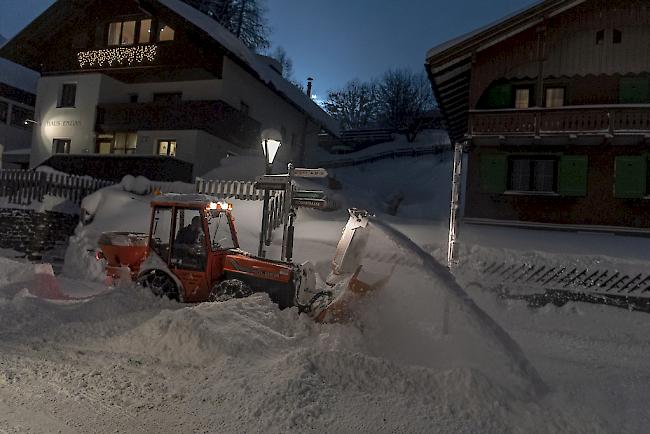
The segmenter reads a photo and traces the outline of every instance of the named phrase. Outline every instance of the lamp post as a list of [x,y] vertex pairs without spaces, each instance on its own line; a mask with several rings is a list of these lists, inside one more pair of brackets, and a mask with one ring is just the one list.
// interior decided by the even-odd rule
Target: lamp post
[[[267,138],[262,141],[262,147],[265,158],[265,174],[270,175],[272,171],[272,165],[276,155],[281,145],[281,141]],[[264,242],[265,235],[267,232],[268,216],[269,192],[266,188],[264,191],[264,197],[262,215],[262,221],[258,252],[258,257],[265,257]]]

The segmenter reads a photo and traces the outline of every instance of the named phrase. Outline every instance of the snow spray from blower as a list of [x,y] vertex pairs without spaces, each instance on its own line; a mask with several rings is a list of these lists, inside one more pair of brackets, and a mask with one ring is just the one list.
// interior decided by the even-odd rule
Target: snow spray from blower
[[524,378],[531,383],[533,395],[540,397],[547,392],[548,388],[537,371],[524,354],[521,348],[508,333],[485,312],[479,307],[475,303],[462,287],[458,284],[451,272],[434,258],[423,250],[408,237],[388,224],[374,217],[372,221],[373,226],[378,228],[402,249],[411,253],[421,261],[424,271],[435,279],[441,280],[448,297],[456,301],[461,308],[467,313],[469,318],[475,321],[475,325],[482,329],[500,345],[509,359],[513,362],[514,366]]

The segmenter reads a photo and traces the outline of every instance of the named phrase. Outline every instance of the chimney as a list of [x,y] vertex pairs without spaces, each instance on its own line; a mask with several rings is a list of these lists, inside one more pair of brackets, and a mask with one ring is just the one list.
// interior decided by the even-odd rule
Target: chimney
[[307,80],[307,95],[311,100],[312,94],[312,85],[313,79],[312,77],[308,77]]

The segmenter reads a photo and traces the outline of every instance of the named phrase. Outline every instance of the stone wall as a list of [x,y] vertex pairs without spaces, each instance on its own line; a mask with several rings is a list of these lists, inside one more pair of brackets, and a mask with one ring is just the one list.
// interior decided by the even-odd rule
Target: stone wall
[[36,212],[31,210],[13,209],[0,209],[0,249],[10,249],[23,254],[25,258],[31,261],[38,261],[51,262],[57,268],[61,267],[70,234],[72,235],[79,220],[77,215],[54,212]]

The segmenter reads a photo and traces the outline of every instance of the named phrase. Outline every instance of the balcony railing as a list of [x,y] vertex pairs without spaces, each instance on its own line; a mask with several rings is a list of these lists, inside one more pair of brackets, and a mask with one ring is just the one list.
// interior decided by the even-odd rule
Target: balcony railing
[[548,109],[534,109],[478,110],[470,112],[470,132],[471,136],[520,135],[533,135],[537,136],[546,135],[573,134],[604,134],[641,133],[650,132],[650,105],[639,105],[629,106],[618,105],[614,106],[576,106]]
[[219,100],[213,101],[192,101],[137,103],[105,104],[97,106],[97,117],[96,130],[102,132],[152,130],[202,130],[244,148],[258,146],[260,131],[260,123],[224,102]]

